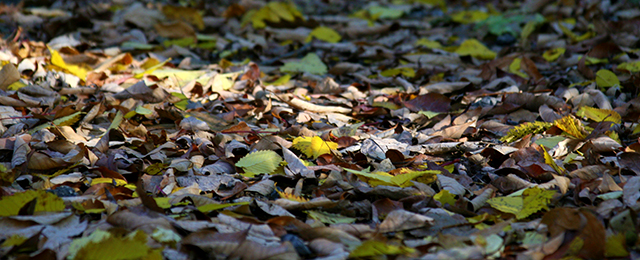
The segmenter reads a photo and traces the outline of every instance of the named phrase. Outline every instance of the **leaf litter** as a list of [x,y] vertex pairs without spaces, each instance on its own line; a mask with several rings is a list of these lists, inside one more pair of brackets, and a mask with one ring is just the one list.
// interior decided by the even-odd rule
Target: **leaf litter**
[[343,259],[382,258],[405,259],[569,259],[637,258],[640,254],[637,212],[640,208],[640,126],[638,26],[640,7],[637,1],[468,1],[411,0],[389,1],[146,1],[24,1],[1,2],[0,79],[0,256],[4,259]]

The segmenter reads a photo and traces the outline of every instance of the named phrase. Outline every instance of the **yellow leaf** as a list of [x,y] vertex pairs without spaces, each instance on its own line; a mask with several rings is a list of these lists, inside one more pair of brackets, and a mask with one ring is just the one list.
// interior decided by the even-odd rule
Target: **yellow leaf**
[[203,30],[205,26],[203,20],[200,10],[194,8],[177,6],[166,5],[162,7],[162,13],[170,19],[177,20],[182,20],[195,26],[199,30]]
[[337,149],[338,145],[337,143],[329,141],[325,141],[321,138],[317,136],[312,137],[298,137],[293,140],[293,147],[305,154],[307,157],[311,157],[315,159],[321,155],[331,153],[331,150]]
[[456,199],[455,200],[455,195],[451,194],[448,190],[443,189],[432,197],[434,198],[434,199],[442,203],[443,206],[447,204],[451,205],[455,205]]
[[[605,64],[609,63],[607,58],[601,58],[603,59],[587,56],[586,55],[586,59],[585,64],[588,65]],[[579,60],[583,58],[583,57],[581,54],[578,58]]]
[[421,38],[415,42],[415,45],[422,46],[433,49],[441,49],[443,46],[437,41],[430,40],[425,38]]
[[9,90],[14,90],[14,91],[26,86],[28,85],[20,81],[17,81],[7,86],[8,91]]
[[385,185],[390,186],[394,186],[394,185],[391,180],[393,176],[387,173],[383,172],[373,172],[373,173],[361,171],[354,170],[346,168],[343,169],[346,171],[355,174],[361,180],[367,183],[371,186]]
[[479,41],[475,39],[467,39],[459,46],[455,52],[460,55],[471,55],[471,56],[479,59],[490,60],[495,58],[497,54],[489,49]]
[[640,72],[640,61],[636,61],[632,62],[625,62],[618,64],[619,65],[615,68],[618,70],[622,70],[626,71],[630,73],[635,73]]
[[578,139],[585,139],[588,134],[580,121],[571,115],[569,115],[559,119],[558,118],[555,122],[554,120],[554,125],[562,130],[568,134]]
[[543,58],[549,62],[554,61],[564,54],[566,51],[566,49],[561,47],[557,48],[556,48],[548,50],[543,53]]
[[340,42],[341,38],[340,34],[333,29],[325,26],[320,26],[311,31],[311,32],[307,37],[305,42],[309,42],[314,38],[331,43],[335,43]]
[[490,15],[486,12],[477,10],[472,10],[474,11],[461,11],[454,14],[451,17],[454,22],[457,22],[463,24],[467,24],[474,23],[486,20]]
[[53,193],[50,193],[43,190],[27,190],[28,191],[13,194],[9,196],[5,196],[0,199],[0,217],[5,216],[13,216],[18,214],[21,208],[34,199],[36,199],[36,204],[34,212],[52,212],[63,211],[65,207],[64,201]]
[[384,242],[373,240],[366,240],[349,254],[349,258],[364,258],[377,256],[388,255],[392,255],[407,254],[415,252],[415,249],[409,247],[403,246],[390,245]]
[[536,187],[533,187],[522,190],[521,194],[517,193],[504,197],[498,197],[492,198],[487,201],[492,207],[502,212],[514,214],[517,219],[523,219],[543,209],[548,210],[548,205],[555,192],[552,190],[546,190]]
[[134,75],[134,78],[139,79],[141,79],[144,75],[153,73],[156,70],[162,67],[172,59],[170,58],[168,58],[168,59],[149,68],[143,72]]
[[16,246],[23,244],[27,239],[27,237],[25,237],[19,234],[14,234],[6,238],[0,246],[1,247],[5,247],[5,248],[9,247]]
[[292,22],[295,20],[294,13],[293,15],[289,9],[289,8],[287,3],[279,2],[270,2],[267,6],[270,10],[278,16],[278,17],[290,22]]
[[160,61],[154,58],[148,58],[140,65],[140,69],[141,68],[146,70],[151,68],[161,63]]
[[53,125],[60,126],[70,126],[74,124],[78,121],[79,121],[82,114],[84,114],[85,113],[80,111],[70,115],[59,118],[56,119],[52,121]]
[[548,205],[556,192],[557,191],[551,190],[547,190],[536,187],[532,187],[526,189],[523,193],[523,209],[515,216],[519,219],[524,219],[532,214],[544,209],[549,211]]
[[492,198],[487,201],[492,207],[502,212],[514,214],[515,215],[522,210],[523,205],[523,201],[522,197],[518,196],[510,197],[498,197]]
[[296,8],[292,3],[276,2],[272,2],[258,10],[251,10],[246,13],[245,14],[242,19],[242,24],[244,25],[250,21],[255,29],[258,29],[266,27],[266,21],[274,23],[278,23],[282,20],[293,22],[297,18],[303,19],[302,15]]
[[616,111],[608,109],[602,109],[590,107],[583,106],[577,111],[576,115],[580,117],[586,117],[594,121],[599,122],[607,121],[619,124],[621,123],[621,117]]
[[217,74],[213,79],[213,81],[211,87],[213,91],[216,91],[227,90],[231,89],[237,78],[240,74],[241,73],[235,73]]
[[513,60],[509,67],[509,72],[517,75],[523,78],[527,79],[528,77],[528,75],[520,70],[521,69],[521,65],[522,59],[519,57]]
[[91,185],[93,185],[103,183],[114,183],[114,181],[117,186],[123,186],[127,184],[127,183],[125,180],[112,178],[95,178],[91,180]]
[[567,173],[565,169],[557,165],[554,160],[551,156],[546,150],[544,146],[541,146],[542,150],[543,150],[543,154],[545,161],[546,164],[551,166],[558,174],[562,175],[566,175]]
[[608,258],[624,258],[629,256],[629,252],[626,248],[626,241],[624,232],[611,235],[607,236],[604,248],[605,248],[605,256]]
[[292,194],[288,194],[280,191],[281,190],[276,189],[276,191],[279,195],[281,198],[293,201],[300,202],[308,202],[309,200],[305,198],[297,196]]
[[403,67],[401,68],[396,68],[385,70],[381,72],[380,71],[380,75],[387,77],[394,77],[399,75],[400,74],[404,75],[406,77],[411,78],[415,77],[415,70],[412,68],[407,67]]
[[612,71],[604,69],[602,69],[597,72],[596,73],[596,83],[599,87],[603,88],[612,87],[617,85],[618,87],[620,84],[620,82],[618,78]]
[[246,201],[242,202],[233,203],[219,204],[214,204],[216,203],[206,204],[198,207],[198,210],[204,213],[207,213],[212,211],[221,209],[233,206],[246,205],[250,204],[250,202]]
[[73,240],[69,248],[69,255],[68,259],[92,259],[96,260],[119,259],[140,259],[144,258],[148,259],[150,255],[154,254],[152,249],[147,244],[147,236],[141,229],[124,236],[117,235],[97,228],[91,235]]
[[82,80],[86,80],[88,70],[78,65],[66,64],[61,55],[55,50],[47,46],[51,54],[51,64],[61,68],[66,71],[78,77]]
[[276,80],[272,82],[265,82],[264,84],[265,86],[272,85],[277,86],[286,84],[291,79],[291,75],[289,74],[285,74],[281,76]]
[[172,206],[170,202],[171,197],[154,197],[153,199],[155,200],[157,205],[161,208],[166,209],[170,208]]
[[437,176],[440,172],[435,170],[415,171],[407,168],[403,168],[398,172],[401,173],[393,177],[389,180],[396,186],[402,187],[406,187],[413,186],[412,180],[427,184],[432,183],[437,180]]

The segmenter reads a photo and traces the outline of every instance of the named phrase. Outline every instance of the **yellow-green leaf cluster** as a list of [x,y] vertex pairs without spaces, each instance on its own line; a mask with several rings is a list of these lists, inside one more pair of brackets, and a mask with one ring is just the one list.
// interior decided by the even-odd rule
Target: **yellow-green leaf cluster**
[[64,201],[53,193],[50,193],[43,190],[27,190],[27,191],[0,198],[0,216],[12,216],[17,215],[22,207],[32,200],[36,199],[36,204],[34,212],[55,212],[64,210],[65,206]]
[[504,136],[500,140],[500,141],[509,143],[517,140],[529,134],[534,134],[541,133],[545,131],[553,125],[552,123],[543,122],[539,121],[533,122],[527,122],[516,126],[512,129]]
[[523,219],[543,209],[548,210],[548,205],[550,201],[555,193],[553,190],[547,190],[536,187],[532,187],[505,197],[498,197],[492,198],[487,201],[492,207],[502,212],[514,214],[517,219]]
[[252,177],[258,174],[269,174],[275,171],[279,166],[283,159],[276,152],[269,150],[264,150],[262,151],[258,151],[247,155],[239,160],[236,164],[237,167],[243,168],[245,172],[243,175],[250,177]]
[[325,141],[321,138],[317,136],[312,137],[298,137],[293,140],[293,147],[298,150],[305,154],[307,157],[311,157],[315,159],[324,154],[329,154],[333,150],[337,149],[338,145],[337,143],[329,141]]

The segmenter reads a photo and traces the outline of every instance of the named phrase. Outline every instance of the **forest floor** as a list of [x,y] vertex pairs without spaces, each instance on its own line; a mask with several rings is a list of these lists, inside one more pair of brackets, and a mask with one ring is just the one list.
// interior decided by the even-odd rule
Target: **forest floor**
[[370,1],[270,1],[254,0],[232,1],[31,0],[0,3],[0,226],[0,258],[5,259],[591,259],[640,258],[639,222],[640,174],[640,2],[563,0],[485,1],[408,0]]

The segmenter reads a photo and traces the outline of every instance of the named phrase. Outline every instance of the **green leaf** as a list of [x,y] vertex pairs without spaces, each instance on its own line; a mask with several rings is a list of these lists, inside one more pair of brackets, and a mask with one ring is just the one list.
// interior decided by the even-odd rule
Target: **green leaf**
[[109,130],[118,128],[122,122],[122,121],[124,117],[123,113],[121,111],[117,111],[115,118],[113,120],[110,125],[108,129],[110,129]]
[[315,53],[310,53],[298,61],[294,61],[285,63],[280,69],[280,71],[285,72],[294,73],[303,72],[307,72],[312,74],[321,75],[326,74],[328,70],[327,67]]
[[436,116],[442,113],[438,112],[428,111],[419,111],[418,114],[426,116],[429,119],[431,119]]
[[620,81],[618,78],[612,71],[604,69],[602,69],[597,72],[596,73],[596,83],[599,87],[604,88],[612,87],[617,85],[618,86],[620,85]]
[[172,92],[171,95],[179,98],[181,100],[175,103],[174,102],[174,106],[184,111],[185,110],[186,110],[189,103],[189,101],[187,97],[183,94],[178,92]]
[[283,160],[276,152],[269,150],[262,151],[258,151],[247,155],[239,160],[235,165],[244,169],[246,175],[251,177],[257,174],[261,174],[263,173],[268,174],[274,172]]
[[376,17],[379,19],[397,19],[401,17],[404,13],[404,11],[399,9],[375,5],[369,7],[368,10],[371,15]]

